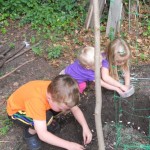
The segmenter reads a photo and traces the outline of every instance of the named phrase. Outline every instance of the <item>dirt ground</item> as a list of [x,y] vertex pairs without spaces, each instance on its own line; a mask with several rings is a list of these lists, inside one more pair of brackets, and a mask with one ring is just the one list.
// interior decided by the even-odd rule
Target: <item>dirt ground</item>
[[[4,65],[1,69],[1,73],[5,73],[9,71],[9,68],[14,68],[20,64],[28,60],[35,58],[36,59],[23,66],[13,73],[0,81],[1,107],[0,112],[2,115],[6,116],[5,108],[6,104],[4,100],[14,91],[20,86],[25,83],[32,80],[37,80],[41,79],[47,80],[51,79],[57,75],[58,75],[61,70],[67,65],[67,61],[63,60],[63,62],[58,68],[51,66],[51,62],[49,62],[43,58],[37,57],[31,51],[14,60],[10,63]],[[104,133],[106,149],[108,150],[115,149],[115,130],[110,135],[108,128],[106,125],[115,123],[115,116],[114,93],[105,89],[102,89],[102,97],[103,101],[102,114],[102,118]],[[90,83],[84,94],[81,95],[81,101],[79,105],[85,115],[90,128],[93,133],[93,139],[91,143],[85,147],[88,150],[98,150],[94,117],[95,99],[95,94],[94,85]],[[61,121],[61,125],[62,129],[57,135],[67,140],[76,142],[83,143],[81,129],[79,125],[75,120],[71,114],[62,117]],[[22,129],[13,125],[13,126],[10,130],[6,136],[0,136],[0,149],[7,150],[26,150],[27,148],[25,143],[22,137],[23,133]],[[136,82],[136,90],[135,95],[127,99],[123,100],[122,105],[123,109],[129,109],[128,104],[129,101],[134,99],[136,102],[136,108],[141,108],[141,106],[144,108],[150,108],[150,88],[144,91],[144,87],[149,86],[150,82],[146,81],[147,82],[141,81],[143,82]],[[132,69],[131,74],[136,76],[138,78],[149,78],[150,68],[148,64],[144,66],[133,66]],[[135,127],[133,124],[133,129],[140,133],[141,132],[148,132],[148,119],[143,121],[138,118],[138,116],[136,120],[134,116]],[[61,148],[56,147],[43,143],[43,150],[61,150]],[[132,118],[127,115],[122,115],[123,126],[126,126],[128,121]],[[142,114],[146,116],[150,115],[149,109]],[[136,128],[141,127],[140,131]]]
[[[118,135],[116,132],[115,124],[118,120],[123,127],[119,136],[123,137],[120,144],[128,144],[133,141],[136,142],[150,145],[150,139],[146,138],[150,129],[149,124],[150,120],[148,118],[150,115],[150,64],[143,65],[131,66],[131,70],[132,82],[135,87],[135,94],[129,98],[125,99],[115,98],[114,92],[102,88],[102,120],[106,150],[111,150],[116,148]],[[1,123],[7,116],[5,108],[6,108],[6,101],[10,94],[14,91],[19,87],[25,83],[32,80],[49,80],[53,78],[58,75],[61,70],[70,63],[66,58],[60,57],[58,65],[54,66],[52,60],[48,61],[44,58],[35,56],[31,50],[6,64],[0,69],[0,121]],[[83,112],[86,118],[90,128],[93,134],[93,139],[91,143],[86,146],[86,150],[96,150],[98,149],[96,132],[94,116],[95,102],[95,95],[94,84],[90,83],[85,92],[81,96],[81,101],[79,105]],[[81,144],[83,143],[82,134],[82,129],[70,113],[65,116],[61,116],[61,132],[56,134],[61,138],[71,141],[77,142]],[[0,136],[0,149],[7,150],[26,150],[27,146],[24,141],[22,137],[23,133],[23,129],[14,125],[9,131],[8,134],[4,136]],[[12,34],[8,34],[4,37],[0,35],[0,40],[3,41],[7,40],[12,41],[14,37],[16,38],[20,37],[19,40],[21,41],[23,40],[22,36],[24,33],[20,31],[16,28],[10,28],[9,32],[13,32]],[[61,148],[56,147],[43,143],[42,150],[61,150]],[[32,61],[19,68],[14,72],[4,78],[1,78],[4,75],[8,73],[20,65],[31,60]],[[130,142],[125,139],[125,134],[130,134],[135,135]],[[122,150],[124,147],[120,146],[119,150]],[[139,133],[141,138],[136,138]],[[23,31],[32,34],[34,34],[29,31]],[[2,48],[1,45],[2,41],[0,44],[0,49]],[[2,128],[1,124],[0,128]]]

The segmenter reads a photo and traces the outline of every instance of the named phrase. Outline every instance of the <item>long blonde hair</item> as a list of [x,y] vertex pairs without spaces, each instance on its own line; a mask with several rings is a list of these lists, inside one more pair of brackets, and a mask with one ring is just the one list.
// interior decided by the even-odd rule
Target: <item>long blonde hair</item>
[[120,66],[123,71],[127,70],[129,69],[129,65],[130,51],[129,47],[126,42],[122,39],[120,38],[118,38],[109,43],[108,47],[105,52],[106,54],[106,56],[109,62],[109,69],[110,77],[111,75],[114,79],[119,80],[118,69],[117,64],[116,66],[116,61],[121,61],[119,62],[124,61],[124,64]]

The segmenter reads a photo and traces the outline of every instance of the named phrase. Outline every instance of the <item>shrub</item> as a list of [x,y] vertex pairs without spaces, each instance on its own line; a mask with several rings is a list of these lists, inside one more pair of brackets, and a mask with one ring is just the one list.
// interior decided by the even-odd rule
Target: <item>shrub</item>
[[[0,22],[4,21],[8,18],[14,19],[12,20],[19,19],[20,21],[20,25],[22,26],[27,23],[31,23],[33,29],[34,29],[38,30],[41,26],[43,27],[43,31],[41,32],[47,32],[47,30],[56,31],[61,34],[65,32],[69,33],[73,30],[76,29],[82,25],[83,25],[86,13],[85,11],[86,1],[88,0],[63,0],[65,1],[59,0],[9,0],[1,0],[0,3],[1,6],[0,13],[4,15],[0,15]],[[3,24],[4,28],[5,24]],[[5,32],[4,30],[3,28],[3,32]]]

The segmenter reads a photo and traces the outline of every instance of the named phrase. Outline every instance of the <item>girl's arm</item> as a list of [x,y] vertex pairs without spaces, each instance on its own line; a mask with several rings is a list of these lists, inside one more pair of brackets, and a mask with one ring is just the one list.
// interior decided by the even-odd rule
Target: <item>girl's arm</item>
[[101,74],[102,80],[105,80],[103,81],[111,85],[119,88],[123,91],[124,91],[124,92],[128,90],[128,87],[124,85],[123,85],[119,82],[111,77],[109,74],[109,70],[106,68],[102,67],[101,70]]
[[49,144],[63,148],[67,149],[68,150],[82,150],[85,148],[82,145],[72,142],[62,139],[47,131],[46,121],[34,120],[34,126],[39,138],[43,141]]
[[115,86],[113,86],[105,82],[101,79],[101,86],[109,90],[113,90],[120,94],[121,95],[123,95],[124,92],[119,88]]
[[124,75],[125,85],[128,86],[130,85],[130,70],[128,66],[128,69],[124,71]]
[[83,131],[83,134],[84,144],[89,144],[91,142],[92,138],[92,134],[88,126],[84,116],[82,112],[78,106],[73,106],[75,107],[71,108],[71,111],[76,119],[82,127]]

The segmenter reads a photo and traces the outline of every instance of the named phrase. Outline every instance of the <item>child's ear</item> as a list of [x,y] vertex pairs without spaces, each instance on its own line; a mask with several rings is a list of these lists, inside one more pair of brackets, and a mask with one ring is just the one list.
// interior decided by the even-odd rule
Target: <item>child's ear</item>
[[51,99],[51,94],[47,92],[46,95],[48,101],[52,100]]
[[91,69],[91,67],[90,66],[86,66],[86,69]]

